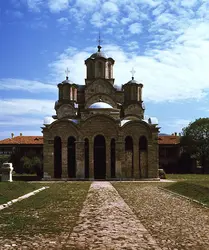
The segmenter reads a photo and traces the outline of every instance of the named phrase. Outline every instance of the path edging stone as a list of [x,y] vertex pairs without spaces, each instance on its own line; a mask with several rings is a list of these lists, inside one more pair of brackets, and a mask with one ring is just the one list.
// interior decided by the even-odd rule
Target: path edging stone
[[1,205],[0,206],[0,211],[12,205],[17,202],[22,200],[25,199],[29,198],[29,197],[34,195],[50,187],[48,186],[44,186],[46,187],[43,187],[39,189],[35,190],[32,192],[26,194],[10,201],[8,201],[8,202]]

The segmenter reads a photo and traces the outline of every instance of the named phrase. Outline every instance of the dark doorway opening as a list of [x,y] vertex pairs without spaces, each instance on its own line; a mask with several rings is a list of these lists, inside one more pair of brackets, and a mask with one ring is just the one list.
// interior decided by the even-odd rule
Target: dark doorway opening
[[76,155],[75,142],[75,138],[73,137],[69,137],[68,140],[68,177],[71,178],[75,178],[76,176]]
[[59,137],[55,137],[54,140],[54,178],[61,178],[62,172],[62,147],[61,138]]
[[133,168],[133,140],[131,136],[127,136],[125,139],[125,154],[126,152],[125,159],[128,169],[127,172],[127,177],[129,177],[133,178],[134,169]]
[[94,178],[97,179],[105,179],[106,175],[106,149],[105,140],[104,136],[100,135],[97,135],[94,140]]
[[87,139],[85,139],[85,178],[89,178],[89,140]]
[[111,142],[111,178],[115,178],[116,177],[115,172],[115,139],[112,139]]

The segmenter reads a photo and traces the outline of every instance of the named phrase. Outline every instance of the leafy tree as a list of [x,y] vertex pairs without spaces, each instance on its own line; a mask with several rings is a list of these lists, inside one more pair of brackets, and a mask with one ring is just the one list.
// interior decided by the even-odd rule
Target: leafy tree
[[192,157],[197,159],[200,163],[203,169],[203,172],[205,172],[206,165],[208,164],[209,160],[209,118],[199,118],[193,122],[183,129],[183,135],[181,138],[181,143],[184,149],[184,151],[188,152]]
[[34,173],[33,164],[32,166],[32,161],[29,157],[25,156],[23,156],[20,160],[20,164],[23,170],[23,173],[30,174]]

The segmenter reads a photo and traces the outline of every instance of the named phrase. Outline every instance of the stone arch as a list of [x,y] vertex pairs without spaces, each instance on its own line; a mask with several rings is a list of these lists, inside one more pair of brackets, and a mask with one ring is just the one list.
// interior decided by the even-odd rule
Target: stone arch
[[110,105],[114,108],[117,108],[117,104],[115,100],[113,98],[106,94],[102,93],[103,94],[99,93],[97,94],[92,95],[90,98],[88,98],[85,104],[85,108],[88,108],[93,104],[97,102],[104,102]]
[[124,168],[125,172],[124,170],[125,174],[124,172],[126,178],[133,178],[133,171],[134,165],[133,158],[134,160],[133,155],[133,149],[134,145],[133,142],[133,138],[130,136],[126,136],[125,141],[125,164]]
[[75,137],[71,136],[69,138],[68,136],[68,141],[67,145],[68,151],[68,177],[71,178],[75,178],[76,176],[76,152],[75,141],[76,141]]
[[[89,139],[92,139],[92,143],[94,139],[94,137],[98,134],[100,134],[104,136],[109,138],[114,137],[116,140],[118,135],[119,129],[119,127],[116,122],[113,118],[107,115],[103,114],[96,114],[89,117],[81,124],[81,131],[83,135],[88,136]],[[93,132],[92,130],[92,125],[94,128]]]
[[150,126],[144,121],[131,120],[131,121],[126,122],[122,127],[122,131],[126,134],[138,135],[139,136],[143,134],[146,135],[148,140],[151,140],[152,138],[152,132]]
[[55,136],[57,137],[54,137],[54,178],[61,178],[62,174],[62,142],[60,137],[59,136]]
[[81,134],[76,124],[75,124],[71,121],[67,119],[63,119],[61,120],[57,120],[52,123],[48,128],[49,129],[49,133],[52,135],[60,136],[62,140],[62,141],[66,141],[69,136],[73,136],[77,139],[80,135]]
[[148,142],[146,137],[145,136],[141,136],[139,139],[139,168],[140,174],[142,178],[147,178],[148,176]]

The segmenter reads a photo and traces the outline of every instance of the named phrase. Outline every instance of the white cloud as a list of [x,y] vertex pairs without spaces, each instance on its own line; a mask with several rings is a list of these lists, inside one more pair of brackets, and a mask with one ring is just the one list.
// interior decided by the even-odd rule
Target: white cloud
[[58,12],[68,9],[70,0],[48,0],[48,5],[51,12]]
[[29,116],[38,115],[42,117],[43,117],[47,115],[51,115],[55,113],[54,109],[54,105],[55,99],[54,101],[50,100],[27,99],[2,99],[0,105],[1,114],[2,116],[21,115],[31,115]]
[[108,1],[104,3],[102,7],[102,11],[105,13],[109,14],[110,13],[117,13],[118,12],[118,8],[116,4],[110,1]]
[[27,0],[27,3],[30,10],[37,12],[39,12],[41,7],[43,6],[44,2],[43,0]]
[[129,26],[129,31],[133,34],[138,34],[142,32],[142,25],[139,23],[134,23]]
[[38,81],[34,81],[19,79],[5,78],[7,79],[0,79],[0,90],[18,90],[27,91],[32,93],[49,92],[56,93],[57,89],[57,86],[55,85],[44,83]]

